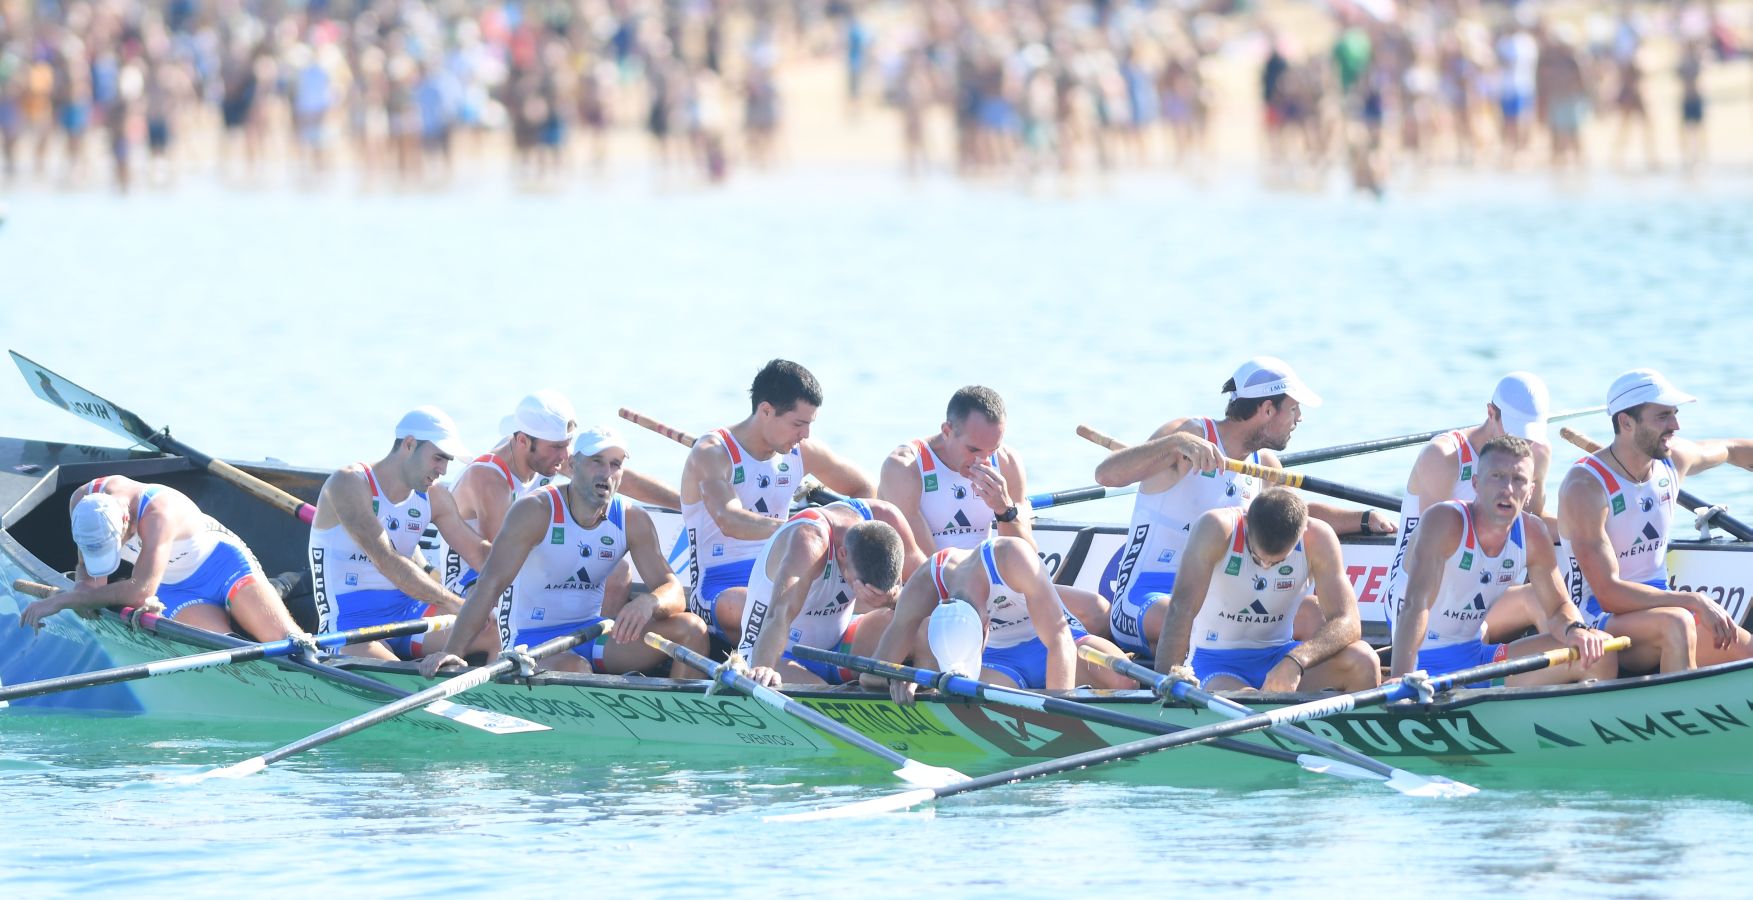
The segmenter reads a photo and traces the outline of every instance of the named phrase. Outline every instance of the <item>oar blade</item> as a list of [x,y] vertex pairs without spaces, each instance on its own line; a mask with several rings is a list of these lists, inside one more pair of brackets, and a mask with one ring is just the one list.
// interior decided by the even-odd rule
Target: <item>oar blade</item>
[[763,817],[764,822],[809,822],[866,817],[901,811],[936,798],[936,792],[929,788],[921,788],[843,805],[797,813],[792,813]]
[[423,707],[424,711],[491,734],[504,735],[545,731],[552,730],[550,726],[501,713],[456,703],[446,700],[437,700]]
[[1441,776],[1424,776],[1398,769],[1385,781],[1388,787],[1408,796],[1427,798],[1456,798],[1468,796],[1478,793],[1479,788]]
[[9,351],[14,361],[33,393],[40,398],[114,434],[151,446],[155,432],[138,416],[94,394],[14,351]]
[[905,765],[894,771],[895,775],[908,783],[924,788],[932,788],[945,787],[969,780],[968,776],[952,768],[929,765],[910,759]]
[[266,758],[261,755],[241,762],[169,779],[171,783],[182,785],[198,784],[216,778],[238,779],[247,777],[264,771],[267,765]]
[[1352,780],[1384,781],[1383,777],[1360,767],[1314,754],[1302,754],[1297,757],[1297,764],[1306,771]]

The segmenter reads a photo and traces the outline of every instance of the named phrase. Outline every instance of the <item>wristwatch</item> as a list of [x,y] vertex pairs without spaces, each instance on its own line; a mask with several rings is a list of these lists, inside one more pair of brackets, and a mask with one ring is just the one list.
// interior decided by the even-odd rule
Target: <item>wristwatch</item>
[[1019,512],[1018,507],[1014,504],[1007,507],[1001,512],[995,515],[995,521],[1001,523],[1009,523],[1014,521],[1018,518]]

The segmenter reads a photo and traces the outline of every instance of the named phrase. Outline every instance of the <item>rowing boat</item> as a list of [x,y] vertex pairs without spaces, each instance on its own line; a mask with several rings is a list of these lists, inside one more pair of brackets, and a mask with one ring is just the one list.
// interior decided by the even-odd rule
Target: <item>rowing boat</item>
[[[1692,771],[1753,774],[1753,660],[1684,673],[1564,687],[1458,690],[1421,703],[1336,715],[1307,726],[1370,755],[1445,765],[1548,771],[1661,770],[1683,752]],[[459,696],[462,702],[543,722],[553,731],[502,739],[483,738],[437,717],[404,716],[390,728],[455,734],[457,741],[514,740],[576,752],[620,753],[632,744],[653,742],[733,751],[751,762],[842,753],[844,747],[746,697],[707,691],[707,683],[638,677],[546,674],[482,686]],[[271,572],[301,569],[308,526],[257,503],[238,489],[177,456],[0,438],[0,585],[20,578],[58,584],[75,560],[66,530],[69,492],[99,474],[121,474],[175,486],[246,539]],[[149,715],[169,721],[240,723],[264,729],[320,727],[375,707],[381,697],[316,674],[295,661],[265,660],[14,702],[0,717],[42,712]],[[902,708],[881,695],[852,690],[797,691],[800,701],[880,742],[924,760],[971,770],[994,768],[1124,742],[1136,733],[1054,715],[936,696]],[[0,594],[0,678],[9,683],[238,645],[237,639],[165,622],[143,631],[111,611],[89,621],[58,614],[37,638],[15,624],[26,598],[6,588]],[[1127,546],[1125,528],[1044,520],[1035,526],[1044,559],[1060,581],[1106,592]],[[1677,542],[1669,560],[1677,580],[1707,586],[1739,617],[1744,617],[1753,561],[1746,543]],[[1167,781],[1220,772],[1261,773],[1270,762],[1201,747],[1190,752],[1154,755],[1126,768],[1130,777]],[[1069,693],[1072,698],[1187,727],[1213,722],[1210,712],[1156,702],[1146,692],[1085,692]],[[1366,609],[1376,605],[1392,548],[1385,538],[1346,542],[1346,563]],[[242,468],[298,496],[313,500],[326,472],[263,463]],[[409,690],[428,685],[405,665],[346,660],[347,669]],[[1264,709],[1296,700],[1292,695],[1254,696],[1248,702]],[[665,535],[679,531],[677,516],[661,514]],[[295,592],[288,601],[308,618],[308,599]],[[1270,734],[1247,738],[1272,744]]]

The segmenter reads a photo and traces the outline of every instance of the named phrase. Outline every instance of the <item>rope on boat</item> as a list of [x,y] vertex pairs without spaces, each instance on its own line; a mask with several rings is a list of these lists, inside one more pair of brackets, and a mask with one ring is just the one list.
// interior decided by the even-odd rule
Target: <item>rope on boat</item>
[[509,660],[516,664],[518,677],[527,680],[535,675],[537,663],[535,658],[530,654],[528,645],[520,644],[508,649],[502,650],[499,655],[501,659]]
[[1429,704],[1434,702],[1435,691],[1430,683],[1430,677],[1423,669],[1408,674],[1402,677],[1402,682],[1416,693],[1419,704]]

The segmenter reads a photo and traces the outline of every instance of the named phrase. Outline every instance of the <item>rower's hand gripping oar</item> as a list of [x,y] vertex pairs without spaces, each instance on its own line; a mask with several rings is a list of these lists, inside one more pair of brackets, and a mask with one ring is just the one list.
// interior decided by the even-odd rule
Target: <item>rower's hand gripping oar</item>
[[[1452,687],[1562,665],[1578,657],[1574,648],[1566,648],[1470,668],[1439,676],[1420,678],[1408,677],[1388,685],[1269,710],[1205,726],[1080,753],[978,777],[957,784],[908,791],[803,815],[813,818],[835,818],[897,811],[939,798],[1136,757],[1147,754],[1280,725],[1304,721],[1397,700],[1421,700]],[[1628,638],[1620,637],[1606,642],[1605,651],[1620,651],[1631,644]]]
[[688,648],[649,631],[644,637],[646,643],[685,665],[707,673],[709,680],[738,691],[771,708],[798,718],[836,739],[876,756],[898,767],[893,774],[910,784],[937,787],[968,781],[968,777],[953,769],[923,764],[875,741],[780,692],[762,685],[733,667],[729,662],[717,663]]
[[[1386,510],[1398,512],[1400,508],[1399,500],[1384,494],[1277,468],[1225,458],[1225,468],[1229,471],[1335,498],[1372,506]],[[1111,451],[1126,449],[1129,445],[1084,425],[1078,425],[1078,435]]]
[[[996,704],[1044,712],[1150,734],[1169,734],[1186,730],[1181,726],[1131,715],[1111,709],[1015,688],[1005,687],[950,673],[897,664],[864,656],[797,645],[790,650],[795,656],[938,690],[948,694],[982,700]],[[1382,776],[1326,758],[1298,754],[1274,747],[1228,739],[1216,739],[1211,746],[1226,750],[1297,765],[1314,772],[1352,779],[1382,780]]]
[[[211,651],[168,659],[0,687],[0,702],[37,696],[80,688],[110,684],[237,663],[294,655],[308,646],[304,641],[284,640],[257,643],[237,648]],[[423,633],[435,626],[447,626],[453,616],[437,616],[423,619],[365,627],[342,632],[313,636],[308,644],[327,649],[352,644]],[[153,613],[144,613],[140,616],[143,627],[152,628],[160,617]]]
[[[1708,535],[1708,529],[1713,524],[1719,526],[1738,540],[1747,541],[1753,540],[1753,528],[1727,513],[1725,506],[1714,505],[1685,490],[1680,490],[1677,495],[1679,502],[1696,516],[1695,525],[1701,534]],[[1564,426],[1559,432],[1566,440],[1588,453],[1596,453],[1604,446],[1583,434]]]
[[[214,777],[243,777],[260,771],[275,762],[355,733],[435,701],[443,700],[487,683],[501,676],[517,672],[527,678],[534,674],[535,664],[543,659],[596,639],[601,634],[613,627],[613,619],[602,619],[584,628],[549,640],[533,648],[520,647],[503,652],[497,662],[454,676],[439,684],[348,720],[269,752],[235,764],[198,773],[185,780],[198,781]],[[545,725],[535,730],[549,730]]]
[[[1433,797],[1457,797],[1476,793],[1478,788],[1440,776],[1423,776],[1388,765],[1337,742],[1292,725],[1274,725],[1267,729],[1271,734],[1300,745],[1322,755],[1365,770],[1383,778],[1388,786],[1399,792],[1414,796]],[[1255,710],[1234,701],[1210,693],[1187,681],[1170,677],[1125,658],[1108,654],[1088,645],[1077,648],[1081,659],[1135,680],[1152,690],[1159,698],[1170,698],[1197,705],[1227,718],[1240,718],[1255,714]]]
[[223,461],[211,457],[171,437],[168,429],[152,430],[139,416],[96,395],[14,351],[9,351],[15,363],[37,396],[99,427],[137,443],[153,446],[166,453],[183,457],[263,501],[309,524],[314,520],[315,507],[293,495]]

